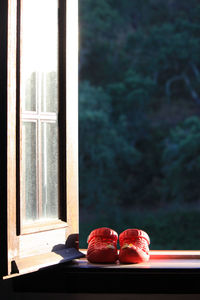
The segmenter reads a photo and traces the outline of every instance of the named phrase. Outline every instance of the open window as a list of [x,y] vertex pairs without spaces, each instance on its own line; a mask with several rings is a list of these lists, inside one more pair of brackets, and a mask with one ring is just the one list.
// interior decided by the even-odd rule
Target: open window
[[1,161],[2,165],[1,200],[1,264],[3,268],[2,272],[4,276],[16,272],[21,272],[25,269],[34,271],[34,265],[40,265],[40,255],[43,266],[58,262],[64,258],[65,254],[59,255],[60,251],[68,247],[78,248],[78,107],[77,85],[78,59],[78,24],[77,20],[78,0],[72,0],[13,0],[1,1],[1,108]]
[[[1,62],[0,75],[0,110],[1,114],[0,123],[0,139],[1,143],[0,152],[2,178],[0,191],[1,195],[0,214],[1,273],[5,276],[17,272],[21,273],[30,271],[65,260],[66,246],[76,247],[78,242],[78,140],[77,73],[78,69],[77,32],[78,0],[0,0],[0,38],[1,42],[0,53]],[[81,287],[87,287],[90,280],[95,280],[100,273],[102,282],[105,275],[110,276],[110,269],[119,283],[122,278],[126,278],[125,268],[117,266],[101,267],[92,266],[93,272],[88,267],[85,261],[68,270],[56,270],[61,287],[66,289],[64,271],[71,278],[71,282],[76,283],[74,279],[78,274],[80,282],[84,276],[85,280]],[[163,269],[170,268],[169,261],[158,261],[164,258],[179,258],[190,259],[182,266],[175,261],[171,266],[172,274],[174,269],[183,267],[189,269],[198,268],[199,251],[186,253],[181,251],[177,252],[151,251],[151,255],[155,258],[147,273],[147,281],[152,275],[152,270],[159,269],[158,277]],[[148,266],[133,266],[130,274],[128,266],[129,278],[132,286],[132,276],[138,276],[142,268],[148,270]],[[50,289],[49,281],[45,279],[47,289]],[[37,279],[39,284],[44,284],[44,280]],[[55,282],[55,272],[50,281]],[[116,282],[112,291],[116,291]],[[108,277],[108,285],[110,285],[110,277]]]

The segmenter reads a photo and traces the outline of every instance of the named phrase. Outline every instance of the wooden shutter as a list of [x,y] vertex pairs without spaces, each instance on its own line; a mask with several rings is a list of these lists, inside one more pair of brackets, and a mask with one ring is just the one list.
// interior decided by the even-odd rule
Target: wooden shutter
[[15,272],[23,273],[38,269],[42,266],[58,263],[73,257],[73,252],[75,257],[81,254],[65,249],[70,247],[78,249],[78,0],[58,0],[59,30],[59,43],[58,83],[59,105],[58,117],[59,129],[59,202],[60,213],[57,220],[34,222],[24,230],[21,225],[21,195],[20,186],[21,166],[20,161],[21,141],[20,116],[21,112],[20,103],[21,99],[20,88],[21,72],[20,74],[21,45],[23,41],[21,35],[21,17],[23,13],[23,2],[19,0],[1,0],[0,8],[1,46],[0,54],[1,62],[0,75],[1,83],[1,122],[1,172],[2,176],[1,187],[0,230],[1,274],[5,276]]

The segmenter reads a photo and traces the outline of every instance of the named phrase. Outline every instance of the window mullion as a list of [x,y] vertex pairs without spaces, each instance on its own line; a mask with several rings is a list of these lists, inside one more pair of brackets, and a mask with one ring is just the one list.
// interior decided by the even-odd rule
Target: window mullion
[[[46,217],[47,194],[47,172],[46,168],[47,164],[46,159],[47,159],[46,138],[46,122],[43,120],[44,121],[40,122],[41,127],[40,130],[41,135],[41,139],[40,141],[42,146],[41,157],[41,169],[42,167],[41,177],[40,179],[42,184],[41,189],[42,193],[41,194],[41,206],[40,217]],[[43,111],[47,112],[46,107],[46,76],[45,71],[42,75],[41,86],[41,91],[42,91],[41,95],[41,99],[40,103],[43,103],[43,107]],[[43,190],[45,190],[45,194],[44,192]],[[43,126],[43,131],[42,129]]]
[[36,166],[37,170],[37,179],[36,183],[37,197],[37,218],[39,219],[42,213],[42,153],[41,134],[41,122],[40,118],[41,108],[42,88],[41,80],[41,76],[40,72],[37,72],[37,82],[36,86],[37,94],[36,92],[37,114],[37,119],[38,117],[37,124],[37,162]]

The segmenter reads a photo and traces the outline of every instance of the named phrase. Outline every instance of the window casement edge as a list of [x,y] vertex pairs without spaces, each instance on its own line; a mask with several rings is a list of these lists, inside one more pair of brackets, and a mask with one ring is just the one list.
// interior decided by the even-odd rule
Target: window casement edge
[[16,78],[17,72],[17,65],[16,67],[17,59],[17,0],[8,0],[8,28],[7,32],[8,38],[7,47],[7,100],[6,98],[7,106],[7,169],[7,232],[8,262],[8,275],[11,271],[11,265],[12,257],[17,255],[16,249],[18,248],[18,242],[16,236],[16,110],[17,82]]
[[66,37],[66,97],[67,101],[66,114],[67,123],[66,132],[67,162],[67,174],[66,178],[67,196],[67,218],[69,226],[73,228],[73,232],[79,232],[79,208],[78,201],[79,197],[78,166],[78,0],[67,0],[66,17],[66,30],[67,28]]
[[[49,262],[47,265],[63,262],[70,257],[63,258],[58,256],[55,260],[56,252],[71,247],[78,248],[78,234],[79,230],[78,223],[78,40],[78,0],[58,0],[59,6],[59,10],[66,9],[60,13],[66,15],[66,20],[64,20],[65,29],[60,37],[67,34],[66,39],[64,38],[61,52],[67,50],[66,57],[61,61],[66,65],[63,69],[66,73],[66,77],[61,74],[59,76],[63,77],[62,84],[66,90],[66,94],[62,93],[62,101],[66,103],[65,107],[66,129],[66,138],[62,142],[63,153],[66,153],[66,159],[65,166],[62,176],[65,183],[66,205],[61,206],[65,211],[61,217],[60,221],[54,225],[46,224],[43,233],[39,225],[36,229],[36,233],[32,232],[28,229],[24,233],[16,229],[19,227],[19,211],[17,203],[18,199],[17,186],[17,174],[18,166],[16,162],[18,157],[17,116],[17,103],[20,91],[16,88],[19,83],[19,78],[17,61],[19,60],[19,51],[17,45],[17,38],[19,39],[17,24],[19,24],[19,12],[18,8],[20,0],[1,0],[0,6],[1,40],[0,54],[1,60],[1,68],[0,72],[1,80],[1,98],[0,109],[2,117],[0,119],[1,131],[1,139],[3,143],[0,150],[0,155],[3,178],[1,182],[0,237],[1,247],[0,252],[1,272],[1,277],[6,277],[17,271],[17,268],[24,268],[26,255],[26,250],[29,258],[33,257],[40,262],[36,263],[37,267],[32,267],[36,269],[42,264],[40,260],[43,256],[47,255]],[[37,248],[34,254],[33,247]],[[30,242],[32,236],[33,241]],[[52,236],[55,241],[52,241]],[[19,273],[24,271],[19,270]]]
[[7,33],[8,29],[8,0],[2,0],[0,3],[0,40],[1,44],[0,51],[0,116],[1,114],[0,123],[0,138],[1,142],[0,153],[0,158],[1,174],[6,174],[3,176],[1,176],[0,185],[0,226],[1,230],[0,239],[1,249],[0,262],[1,266],[0,271],[0,276],[8,272],[7,267],[7,216],[7,201],[6,203],[7,195],[7,163],[6,165],[7,159],[7,98],[7,55],[8,43],[7,45],[8,37]]

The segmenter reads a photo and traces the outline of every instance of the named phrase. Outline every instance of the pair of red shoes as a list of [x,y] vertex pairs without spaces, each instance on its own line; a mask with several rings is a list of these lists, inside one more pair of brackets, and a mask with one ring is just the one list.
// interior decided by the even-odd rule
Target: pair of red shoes
[[138,263],[145,262],[149,260],[149,247],[150,241],[149,237],[147,233],[141,230],[137,229],[128,229],[122,232],[119,236],[120,250],[118,256],[117,246],[118,234],[113,230],[109,228],[104,227],[93,230],[88,237],[88,243],[87,258],[89,262],[96,263],[114,263],[118,258],[121,263]]

